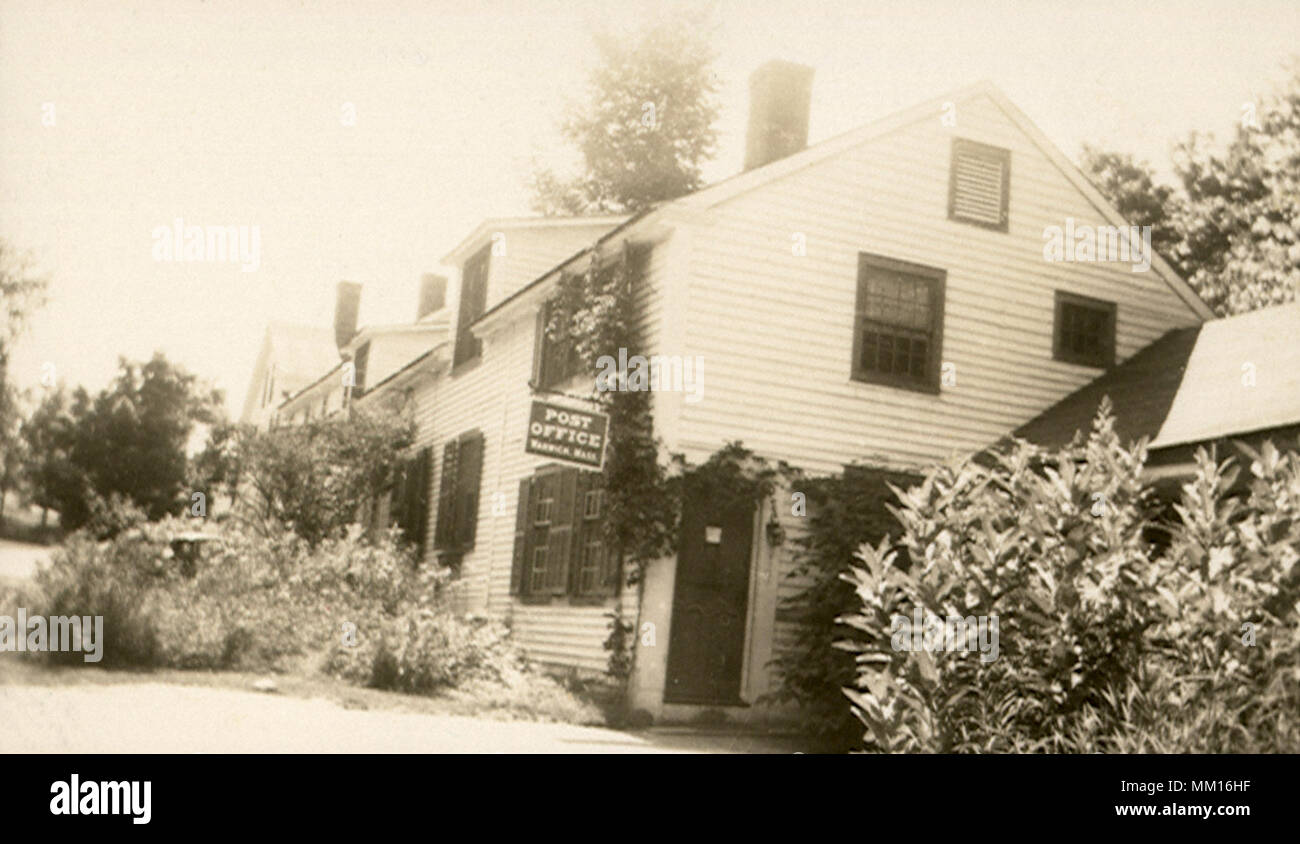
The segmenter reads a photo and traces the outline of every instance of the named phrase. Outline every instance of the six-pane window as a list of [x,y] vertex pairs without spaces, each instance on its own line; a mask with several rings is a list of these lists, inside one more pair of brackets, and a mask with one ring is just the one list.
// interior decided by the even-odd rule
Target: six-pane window
[[1066,362],[1097,367],[1108,367],[1113,364],[1115,353],[1115,325],[1116,303],[1068,293],[1056,291],[1053,358]]

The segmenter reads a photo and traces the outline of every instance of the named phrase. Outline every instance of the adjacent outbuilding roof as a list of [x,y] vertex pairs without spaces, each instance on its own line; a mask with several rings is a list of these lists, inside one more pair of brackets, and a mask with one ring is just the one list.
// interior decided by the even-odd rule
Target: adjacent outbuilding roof
[[1109,396],[1113,404],[1117,432],[1125,443],[1147,436],[1153,450],[1300,425],[1300,301],[1171,331],[1127,360],[1070,395],[1015,431],[1015,435],[1049,448],[1064,446],[1079,432],[1087,433],[1103,396]]

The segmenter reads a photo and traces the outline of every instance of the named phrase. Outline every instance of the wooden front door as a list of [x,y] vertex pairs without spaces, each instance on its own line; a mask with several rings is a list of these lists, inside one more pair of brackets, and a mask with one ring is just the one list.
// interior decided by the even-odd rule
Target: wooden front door
[[688,493],[684,502],[675,585],[665,692],[666,702],[730,705],[743,704],[740,695],[745,640],[754,511],[754,502],[741,502],[722,509],[701,495]]

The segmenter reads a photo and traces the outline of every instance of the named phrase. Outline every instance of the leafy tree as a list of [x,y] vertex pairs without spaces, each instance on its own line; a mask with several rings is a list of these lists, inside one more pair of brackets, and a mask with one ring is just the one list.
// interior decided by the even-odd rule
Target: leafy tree
[[[215,423],[221,402],[221,393],[204,389],[195,377],[156,353],[150,361],[140,364],[121,359],[117,379],[91,401],[82,395],[74,398],[77,420],[73,460],[87,476],[91,488],[107,500],[115,491],[142,509],[152,521],[178,511],[189,499],[186,489],[188,441],[195,423]],[[85,499],[71,502],[70,511],[61,510],[65,525],[76,528],[87,516]]]
[[248,432],[241,438],[239,459],[247,482],[239,510],[245,520],[256,526],[285,525],[314,546],[325,540],[343,535],[350,524],[355,522],[362,507],[390,486],[404,449],[412,443],[414,431],[410,423],[393,414],[355,410],[348,416],[335,416],[298,426],[277,428],[266,432]]
[[663,18],[626,37],[599,31],[594,40],[600,57],[585,103],[571,108],[561,124],[562,134],[581,151],[584,172],[574,179],[563,179],[545,167],[536,171],[531,180],[535,210],[547,214],[630,212],[695,191],[702,185],[701,164],[716,155],[717,79],[712,69],[715,55],[708,42],[706,21],[699,13],[684,12]]
[[1300,285],[1300,63],[1285,89],[1261,101],[1254,123],[1243,119],[1226,151],[1216,154],[1202,136],[1194,135],[1176,150],[1176,169],[1189,200],[1179,224],[1183,237],[1179,259],[1188,269],[1189,281],[1220,314],[1234,314],[1293,300]]
[[46,396],[23,430],[30,450],[29,465],[38,504],[59,510],[63,526],[73,530],[83,526],[98,512],[136,507],[152,520],[179,511],[189,500],[186,487],[188,441],[195,423],[215,424],[222,398],[220,392],[204,388],[194,376],[157,354],[143,364],[120,359],[118,376],[111,385],[93,397],[82,387],[74,391],[69,402],[61,388]]
[[1246,111],[1225,149],[1216,152],[1211,138],[1194,133],[1175,148],[1173,166],[1182,190],[1157,183],[1145,162],[1135,163],[1131,156],[1085,147],[1080,166],[1098,188],[1132,223],[1152,226],[1152,246],[1174,266],[1219,315],[1235,314],[1293,300],[1300,288],[1300,65],[1297,61],[1292,77],[1277,91],[1262,99],[1252,114]]
[[1094,184],[1131,225],[1151,226],[1152,248],[1175,267],[1182,274],[1186,274],[1178,260],[1178,249],[1182,239],[1180,225],[1185,212],[1185,203],[1174,188],[1157,182],[1149,162],[1135,160],[1131,154],[1108,152],[1084,143],[1081,155],[1081,168]]
[[46,279],[35,275],[30,256],[20,253],[4,240],[0,238],[0,519],[3,519],[6,494],[17,481],[18,469],[22,461],[22,442],[19,436],[21,394],[8,375],[9,360],[14,345],[25,329],[32,312],[43,304],[48,283]]
[[58,510],[68,502],[84,494],[85,482],[83,473],[72,461],[76,422],[72,415],[69,396],[61,384],[45,394],[37,406],[22,425],[21,432],[25,447],[24,474],[28,482],[32,501],[43,509],[42,522],[44,526],[50,508]]

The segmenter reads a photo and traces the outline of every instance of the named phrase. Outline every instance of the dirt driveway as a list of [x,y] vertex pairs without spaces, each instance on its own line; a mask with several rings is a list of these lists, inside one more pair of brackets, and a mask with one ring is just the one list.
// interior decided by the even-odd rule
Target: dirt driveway
[[382,710],[353,710],[325,698],[305,699],[256,692],[144,682],[106,685],[0,685],[0,753],[327,753],[726,753],[792,752],[778,739],[676,730],[652,730],[632,733],[600,728]]

